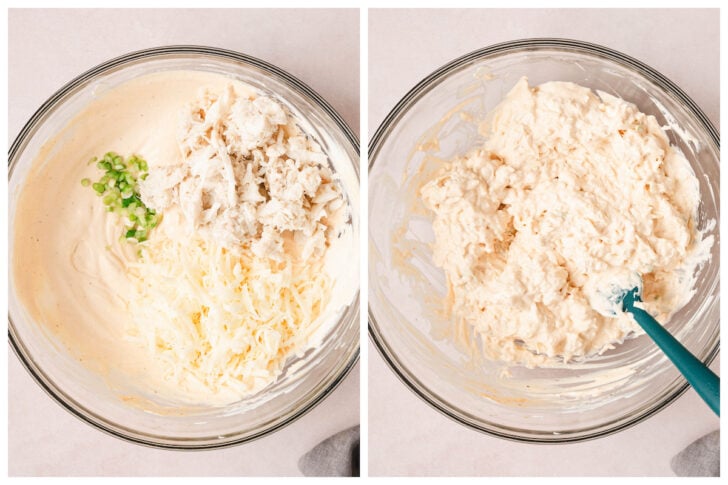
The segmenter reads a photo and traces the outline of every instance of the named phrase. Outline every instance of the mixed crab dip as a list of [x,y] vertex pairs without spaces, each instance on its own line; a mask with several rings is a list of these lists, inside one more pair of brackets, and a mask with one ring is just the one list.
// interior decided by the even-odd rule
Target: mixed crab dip
[[473,329],[481,340],[484,353],[491,359],[534,366],[573,361],[604,352],[640,329],[629,314],[621,313],[612,318],[603,316],[594,306],[602,286],[613,274],[637,274],[643,279],[643,308],[664,323],[692,297],[695,271],[713,238],[704,238],[697,228],[697,213],[700,197],[698,182],[687,160],[670,142],[659,122],[624,100],[568,82],[550,82],[532,88],[523,77],[479,127],[485,144],[447,163],[420,189],[420,196],[433,217],[435,264],[445,271],[449,287],[447,303],[451,317]]
[[227,404],[258,392],[278,379],[288,359],[307,351],[348,302],[335,289],[351,240],[350,207],[333,170],[335,164],[283,103],[239,81],[219,74],[191,71],[173,71],[144,75],[100,94],[41,149],[19,195],[15,220],[13,282],[21,303],[34,320],[53,332],[82,363],[104,375],[122,375],[153,393],[192,404]]

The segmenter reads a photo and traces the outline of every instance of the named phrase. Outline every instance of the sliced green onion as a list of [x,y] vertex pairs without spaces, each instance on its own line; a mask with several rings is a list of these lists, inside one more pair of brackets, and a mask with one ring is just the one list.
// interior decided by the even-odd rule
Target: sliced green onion
[[91,186],[99,196],[103,196],[102,200],[108,212],[118,212],[124,219],[125,230],[124,237],[131,242],[142,242],[148,239],[149,230],[158,225],[160,218],[153,209],[148,208],[141,199],[137,181],[146,179],[148,175],[148,163],[134,154],[125,161],[123,157],[113,152],[107,152],[100,160],[95,157],[88,163],[95,163],[98,169],[105,171],[98,182],[91,184],[91,180],[86,178],[80,181],[83,186]]

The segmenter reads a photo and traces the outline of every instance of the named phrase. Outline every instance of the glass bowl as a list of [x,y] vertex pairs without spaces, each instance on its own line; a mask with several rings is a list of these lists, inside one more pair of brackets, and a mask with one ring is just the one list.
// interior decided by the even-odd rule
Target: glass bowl
[[243,81],[288,106],[305,132],[312,134],[334,164],[350,208],[353,241],[348,251],[350,264],[340,272],[356,281],[346,295],[347,304],[336,316],[338,320],[323,338],[319,347],[309,350],[302,356],[288,359],[278,380],[259,393],[227,406],[176,406],[167,402],[149,402],[152,413],[143,406],[126,405],[120,397],[124,391],[88,369],[74,358],[40,322],[33,321],[15,293],[11,274],[9,293],[9,341],[15,353],[40,386],[63,407],[82,420],[117,437],[140,444],[173,449],[211,449],[246,442],[280,429],[306,413],[335,389],[357,362],[359,354],[358,216],[359,210],[359,159],[357,138],[332,107],[309,87],[277,67],[240,53],[213,48],[190,46],[169,46],[131,53],[104,63],[77,77],[48,99],[26,124],[12,145],[9,154],[9,221],[10,233],[9,262],[13,263],[13,226],[16,200],[29,170],[43,143],[54,135],[101,91],[147,73],[179,69],[215,72]]
[[528,76],[531,86],[550,81],[569,81],[609,93],[636,104],[642,112],[654,115],[662,126],[669,125],[670,142],[681,149],[694,169],[700,185],[699,227],[714,237],[710,261],[701,267],[696,291],[690,302],[665,325],[671,332],[705,363],[711,362],[719,350],[719,137],[714,127],[690,98],[664,76],[635,59],[597,45],[562,39],[528,39],[491,46],[460,57],[432,73],[406,94],[381,124],[370,144],[369,183],[369,336],[393,371],[416,394],[439,411],[468,427],[503,438],[531,442],[572,442],[604,436],[629,427],[658,412],[681,395],[689,385],[646,335],[633,338],[600,356],[556,369],[530,369],[489,361],[466,349],[473,335],[453,335],[454,327],[442,308],[447,286],[443,271],[433,264],[430,245],[434,240],[429,213],[419,200],[415,189],[445,160],[464,154],[482,141],[475,124],[497,105],[521,76]]

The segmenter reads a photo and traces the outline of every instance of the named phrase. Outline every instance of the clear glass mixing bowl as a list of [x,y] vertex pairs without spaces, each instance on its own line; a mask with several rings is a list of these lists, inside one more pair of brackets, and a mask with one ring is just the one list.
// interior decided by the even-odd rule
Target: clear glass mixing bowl
[[[126,405],[118,396],[124,392],[90,371],[80,363],[44,329],[42,322],[33,322],[14,292],[11,273],[9,295],[9,341],[15,353],[40,386],[63,407],[82,420],[108,433],[136,443],[173,449],[209,449],[246,442],[280,429],[304,414],[327,396],[344,378],[357,362],[359,353],[359,297],[358,284],[351,292],[349,303],[341,312],[338,321],[323,339],[321,345],[301,357],[288,359],[280,379],[259,394],[224,407],[176,407],[164,402],[154,403],[154,414],[139,407]],[[238,79],[279,100],[293,112],[306,133],[312,133],[326,153],[337,158],[336,168],[352,214],[353,237],[348,267],[341,270],[358,281],[359,187],[358,139],[331,106],[305,84],[278,68],[259,60],[236,52],[204,47],[171,46],[136,52],[108,61],[74,79],[52,96],[30,119],[12,145],[9,154],[9,218],[10,236],[9,261],[13,261],[13,226],[15,202],[33,161],[44,142],[53,136],[99,92],[144,74],[168,70],[199,70],[219,73]]]
[[672,129],[668,132],[671,142],[683,151],[699,179],[702,200],[699,210],[699,227],[715,238],[710,261],[701,268],[696,292],[691,301],[666,324],[667,328],[706,364],[713,360],[719,350],[719,134],[695,103],[669,80],[641,62],[606,48],[573,40],[533,39],[500,44],[470,53],[438,69],[407,93],[381,124],[370,144],[369,185],[369,336],[391,368],[408,387],[436,409],[464,425],[499,437],[532,442],[568,442],[600,437],[631,426],[664,408],[688,388],[686,381],[646,335],[634,338],[587,362],[558,369],[529,369],[485,360],[458,343],[471,341],[468,335],[453,336],[452,325],[441,304],[446,292],[445,274],[432,263],[430,243],[434,240],[430,216],[418,199],[416,188],[443,161],[462,154],[482,142],[475,125],[502,99],[520,77],[527,76],[532,85],[555,80],[570,81],[624,98]]

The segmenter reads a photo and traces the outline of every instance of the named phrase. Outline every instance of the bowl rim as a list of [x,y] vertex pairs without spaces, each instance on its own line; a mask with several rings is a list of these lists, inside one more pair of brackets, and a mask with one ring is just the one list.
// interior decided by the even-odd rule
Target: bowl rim
[[[303,401],[304,405],[280,420],[276,419],[249,435],[220,440],[217,436],[189,438],[181,437],[163,437],[136,430],[114,423],[91,411],[66,394],[48,378],[34,361],[31,355],[17,334],[10,312],[8,312],[8,339],[13,352],[33,379],[58,405],[83,422],[105,433],[125,441],[153,448],[175,450],[207,450],[225,448],[253,441],[286,427],[306,414],[332,393],[349,374],[359,360],[361,341],[357,342],[348,357],[337,365],[332,379],[326,386],[318,388],[311,398]],[[54,93],[39,107],[25,124],[13,141],[8,152],[8,181],[12,177],[19,155],[40,126],[44,116],[57,107],[66,96],[84,83],[110,71],[123,68],[140,60],[154,60],[187,56],[237,62],[260,70],[284,83],[324,111],[332,120],[356,154],[360,155],[360,141],[348,124],[328,102],[304,82],[277,66],[252,56],[232,50],[200,45],[165,45],[130,52],[107,60],[73,78]],[[361,288],[359,287],[339,321],[349,318],[358,320]],[[357,181],[361,180],[359,164],[352,160],[352,165]]]
[[[719,153],[720,140],[719,133],[701,109],[684,91],[654,68],[626,54],[598,44],[565,38],[525,38],[490,45],[467,53],[443,65],[426,76],[405,94],[387,115],[377,129],[368,146],[369,159],[368,172],[372,171],[378,155],[389,133],[398,123],[400,118],[437,82],[443,80],[452,72],[471,62],[496,58],[510,53],[547,50],[558,50],[586,55],[610,61],[639,74],[668,94],[678,98],[696,118],[700,125],[706,130],[715,149]],[[426,386],[397,359],[396,355],[378,330],[379,325],[369,302],[368,307],[368,331],[370,340],[390,369],[409,390],[436,410],[459,424],[482,433],[512,441],[542,444],[557,444],[581,442],[607,436],[631,427],[660,412],[675,401],[691,387],[682,375],[677,378],[682,381],[674,391],[650,407],[643,408],[634,415],[598,425],[590,430],[547,432],[534,432],[530,435],[519,434],[504,426],[492,426],[476,418],[472,418],[456,409]],[[706,365],[710,364],[720,351],[720,338],[703,361]],[[719,294],[715,302],[719,305]]]

